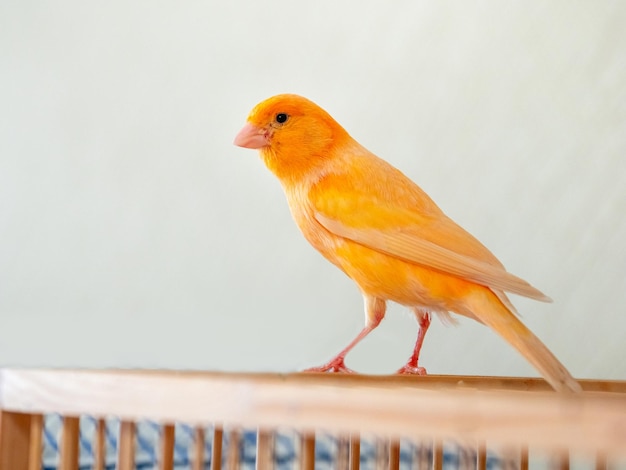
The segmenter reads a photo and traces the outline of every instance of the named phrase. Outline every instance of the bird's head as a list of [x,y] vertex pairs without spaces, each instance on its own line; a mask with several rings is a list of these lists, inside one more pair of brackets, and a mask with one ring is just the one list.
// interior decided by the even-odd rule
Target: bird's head
[[334,155],[333,149],[350,138],[346,131],[324,110],[309,100],[300,96],[291,94],[285,94],[272,97],[256,105],[248,116],[247,123],[235,137],[234,144],[241,147],[259,149],[266,164],[280,179],[293,179],[321,166]]

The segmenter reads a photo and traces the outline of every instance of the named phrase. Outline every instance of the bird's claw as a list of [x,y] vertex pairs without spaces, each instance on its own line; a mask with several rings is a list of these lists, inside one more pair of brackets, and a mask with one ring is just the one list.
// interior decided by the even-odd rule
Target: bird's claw
[[339,357],[340,358],[336,358],[321,366],[316,367],[312,367],[304,370],[303,372],[317,372],[340,373],[344,373],[353,374],[357,372],[347,367],[344,362],[344,359]]
[[418,375],[422,376],[427,375],[427,372],[425,368],[420,366],[408,364],[405,365],[396,372],[396,374],[401,375]]

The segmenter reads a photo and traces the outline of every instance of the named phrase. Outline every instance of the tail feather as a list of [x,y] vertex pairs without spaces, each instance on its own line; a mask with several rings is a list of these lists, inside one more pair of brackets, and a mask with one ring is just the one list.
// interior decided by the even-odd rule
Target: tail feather
[[471,311],[482,323],[491,328],[516,349],[535,367],[549,384],[557,391],[578,392],[582,390],[579,384],[555,356],[505,305],[493,292],[482,289],[467,300]]

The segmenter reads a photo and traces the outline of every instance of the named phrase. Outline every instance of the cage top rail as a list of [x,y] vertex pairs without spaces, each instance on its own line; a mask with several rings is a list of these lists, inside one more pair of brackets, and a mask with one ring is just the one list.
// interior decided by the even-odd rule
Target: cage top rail
[[56,413],[66,416],[90,415],[95,417],[116,416],[124,420],[148,419],[163,423],[182,422],[195,425],[218,423],[227,426],[245,426],[267,428],[289,427],[304,431],[351,432],[370,433],[394,438],[415,437],[454,438],[508,445],[523,443],[545,450],[571,448],[586,451],[626,455],[626,381],[580,380],[584,392],[577,394],[554,393],[542,379],[462,376],[430,376],[422,377],[319,374],[270,374],[146,371],[0,369],[0,408],[7,411],[35,414]]

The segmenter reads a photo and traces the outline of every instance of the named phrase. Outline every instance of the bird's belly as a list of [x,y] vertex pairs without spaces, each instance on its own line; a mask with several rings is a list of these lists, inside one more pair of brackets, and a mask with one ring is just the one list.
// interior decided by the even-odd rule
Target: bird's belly
[[334,255],[347,275],[353,279],[364,293],[383,299],[394,301],[403,305],[425,307],[437,310],[455,311],[469,291],[476,287],[473,283],[412,263],[407,262],[349,241],[336,248]]

